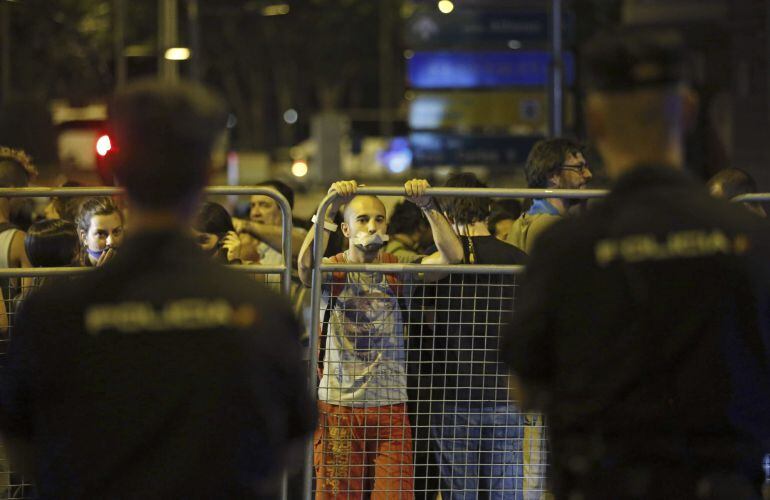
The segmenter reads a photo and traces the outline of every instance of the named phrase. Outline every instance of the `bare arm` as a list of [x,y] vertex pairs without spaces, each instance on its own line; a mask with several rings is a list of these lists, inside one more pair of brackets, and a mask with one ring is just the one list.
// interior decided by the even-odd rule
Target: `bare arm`
[[17,231],[14,236],[11,246],[11,253],[10,258],[12,267],[27,268],[31,268],[32,266],[27,255],[24,244],[26,234],[22,231]]
[[[269,225],[252,221],[247,221],[233,218],[233,222],[238,232],[245,232],[262,241],[277,251],[281,253],[283,242],[283,230],[281,226],[273,225]],[[300,228],[292,228],[291,236],[292,240],[292,257],[297,257],[299,254],[299,250],[306,236],[305,231]]]
[[[307,235],[300,249],[298,259],[298,272],[300,280],[305,286],[310,287],[312,283],[312,271],[314,264],[314,258],[313,245],[315,233],[315,225],[313,225]],[[321,243],[324,252],[326,248],[329,240],[329,233],[324,230],[323,235],[323,239]]]
[[[10,263],[12,267],[25,268],[29,268],[33,267],[28,257],[24,244],[26,233],[18,230],[15,234],[11,244],[10,257]],[[34,284],[33,278],[21,278],[21,295],[25,297],[31,290]],[[12,299],[12,297],[7,298]]]
[[429,183],[425,180],[414,179],[405,184],[407,199],[421,208],[431,227],[434,241],[438,251],[422,260],[422,264],[455,264],[463,261],[463,249],[462,244],[444,215],[439,211],[431,196],[425,195],[425,190],[430,187]]
[[8,314],[3,290],[0,289],[0,332],[4,333],[8,331],[9,325],[9,318]]
[[[314,264],[314,257],[313,246],[316,227],[314,223],[304,240],[299,251],[298,264],[298,272],[300,279],[305,286],[310,287],[312,282],[312,271]],[[357,190],[357,185],[356,181],[340,181],[333,184],[328,193],[335,191],[340,195],[328,206],[324,220],[333,224],[333,217],[347,198]],[[322,251],[325,251],[329,240],[329,232],[324,230],[321,245]]]

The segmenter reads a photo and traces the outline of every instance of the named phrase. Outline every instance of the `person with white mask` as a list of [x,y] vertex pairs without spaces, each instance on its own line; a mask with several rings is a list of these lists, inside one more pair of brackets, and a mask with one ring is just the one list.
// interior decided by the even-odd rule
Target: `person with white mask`
[[[326,273],[322,286],[325,299],[319,357],[322,372],[318,389],[319,423],[315,437],[316,498],[331,498],[347,495],[358,498],[367,492],[407,499],[414,498],[414,481],[410,422],[407,415],[407,380],[404,318],[412,288],[413,275],[366,272]],[[329,205],[324,222],[324,237],[321,245],[325,250],[330,234],[338,229],[331,219],[344,203],[344,220],[340,228],[349,241],[348,250],[323,260],[329,263],[393,263],[454,264],[463,260],[463,246],[433,199],[425,194],[428,181],[415,179],[405,183],[406,199],[420,207],[429,222],[438,251],[431,255],[399,258],[382,250],[388,238],[385,206],[378,197],[357,195],[358,185],[355,181],[334,182],[330,190],[340,195]],[[312,279],[314,230],[311,230],[300,251],[298,265],[300,279],[309,287]],[[435,273],[426,273],[425,279],[440,279]]]

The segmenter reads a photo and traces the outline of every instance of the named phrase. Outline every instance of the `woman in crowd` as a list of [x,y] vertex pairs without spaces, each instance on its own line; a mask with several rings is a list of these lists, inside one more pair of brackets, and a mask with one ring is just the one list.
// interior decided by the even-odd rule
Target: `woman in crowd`
[[75,224],[69,221],[61,219],[38,221],[31,225],[25,237],[25,249],[33,267],[66,267],[77,263],[80,250],[80,242]]
[[[24,246],[32,267],[66,267],[78,264],[80,247],[76,226],[73,222],[57,219],[55,220],[43,220],[31,224],[24,238]],[[7,312],[10,311],[10,316],[16,316],[28,293],[22,293],[8,300],[8,306],[3,300],[0,310],[0,331],[5,331],[12,323]],[[46,281],[51,278],[35,277],[24,285],[26,291],[38,288]]]
[[110,259],[121,244],[124,236],[124,221],[123,214],[111,198],[107,197],[98,197],[88,199],[81,204],[77,222],[78,235],[82,244],[81,265],[88,266],[101,266]]
[[[74,223],[60,219],[55,220],[44,220],[33,223],[30,227],[25,237],[24,243],[27,254],[33,267],[66,267],[79,265],[80,244],[76,227]],[[33,278],[33,288],[37,288],[43,284],[46,278]]]
[[222,205],[211,202],[204,202],[200,208],[193,225],[193,234],[200,248],[215,259],[222,263],[242,263],[241,248],[241,243],[235,231],[230,214]]

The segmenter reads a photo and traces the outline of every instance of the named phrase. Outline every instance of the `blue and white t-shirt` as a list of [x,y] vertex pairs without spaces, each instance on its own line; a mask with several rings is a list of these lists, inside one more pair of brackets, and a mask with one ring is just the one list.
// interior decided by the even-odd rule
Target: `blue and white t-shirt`
[[[328,306],[331,292],[339,293],[333,301],[333,309],[328,315],[328,323],[325,327],[326,339],[323,372],[318,391],[319,400],[332,404],[346,406],[379,406],[403,403],[407,401],[406,357],[404,335],[404,321],[395,288],[382,272],[345,272],[345,283],[332,285],[333,273],[326,273],[323,292]],[[398,275],[402,302],[410,295],[412,286],[410,275]]]

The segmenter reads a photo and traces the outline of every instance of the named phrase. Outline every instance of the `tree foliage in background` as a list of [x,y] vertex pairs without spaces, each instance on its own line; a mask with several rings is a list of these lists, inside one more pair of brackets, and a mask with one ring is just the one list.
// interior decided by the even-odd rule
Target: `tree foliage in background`
[[[261,15],[261,9],[268,2],[209,1],[202,1],[202,41],[205,78],[223,89],[233,108],[238,111],[238,128],[237,143],[244,147],[266,147],[289,144],[298,137],[280,118],[286,109],[293,108],[299,111],[301,121],[296,127],[307,133],[308,117],[315,111],[378,106],[378,66],[379,2],[368,0],[307,0],[290,2],[291,9],[289,15],[266,17]],[[392,8],[396,12],[400,1],[392,1]],[[399,49],[394,42],[394,51]]]
[[102,95],[110,91],[113,83],[111,62],[112,58],[110,19],[111,11],[110,2],[103,0],[27,0],[10,4],[11,22],[11,69],[12,94],[43,99],[64,98],[80,100]]
[[[112,0],[20,0],[3,4],[3,14],[10,17],[10,94],[3,97],[3,106],[0,112],[0,135],[5,143],[28,150],[38,163],[52,163],[56,161],[55,133],[52,127],[49,111],[50,102],[55,99],[65,99],[76,105],[102,99],[114,90]],[[131,17],[145,22],[127,23],[127,38],[140,39],[146,36],[146,20],[155,21],[149,14],[157,11],[153,2],[130,2],[126,3]]]
[[[277,2],[266,0],[198,0],[200,44],[199,63],[203,80],[218,89],[225,96],[238,120],[235,137],[237,146],[244,148],[271,149],[292,144],[308,134],[310,117],[317,111],[351,108],[377,108],[379,104],[379,28],[380,2],[375,0],[289,0],[289,15],[267,17],[262,15],[262,8]],[[77,104],[103,99],[115,89],[114,39],[114,4],[112,0],[21,0],[10,5],[12,50],[12,91],[17,100],[33,100],[45,107],[51,99],[63,98]],[[157,38],[157,0],[126,1],[125,45],[155,46]],[[153,74],[156,70],[154,57],[127,60],[129,79]],[[187,0],[178,0],[180,43],[188,42]],[[282,115],[289,108],[297,109],[300,119],[298,124],[290,126],[283,122]],[[394,61],[401,61],[398,30],[392,29]],[[396,21],[402,0],[386,0]],[[180,63],[181,75],[186,75],[188,64]]]

